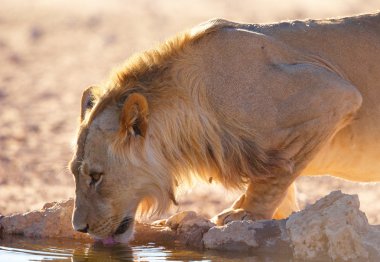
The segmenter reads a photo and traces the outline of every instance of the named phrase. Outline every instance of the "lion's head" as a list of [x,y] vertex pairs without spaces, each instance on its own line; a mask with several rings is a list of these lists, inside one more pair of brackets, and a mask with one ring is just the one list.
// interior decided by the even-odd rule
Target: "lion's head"
[[[152,170],[144,170],[146,160],[144,149],[145,137],[147,132],[148,106],[146,98],[142,95],[137,93],[130,94],[122,103],[102,101],[99,106],[103,108],[95,116],[91,116],[91,111],[96,103],[99,90],[95,87],[87,89],[83,94],[82,101],[81,123],[78,134],[76,152],[70,164],[70,168],[75,177],[76,191],[75,209],[73,216],[73,225],[76,230],[88,233],[98,239],[109,240],[120,242],[125,242],[129,240],[132,234],[134,217],[139,204],[143,203],[142,208],[146,209],[157,203],[156,210],[162,210],[167,208],[165,199],[174,197],[170,188],[165,187],[172,182],[160,177],[151,175]],[[162,198],[158,202],[156,198]]]

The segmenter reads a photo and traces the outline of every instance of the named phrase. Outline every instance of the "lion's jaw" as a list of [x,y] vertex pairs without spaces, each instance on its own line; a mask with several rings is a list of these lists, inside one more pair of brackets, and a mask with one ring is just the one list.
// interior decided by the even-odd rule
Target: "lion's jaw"
[[102,242],[104,244],[125,243],[127,243],[133,239],[134,227],[134,221],[133,216],[126,216],[119,225],[115,232],[107,237],[100,237],[91,233],[89,233],[93,238],[97,240]]

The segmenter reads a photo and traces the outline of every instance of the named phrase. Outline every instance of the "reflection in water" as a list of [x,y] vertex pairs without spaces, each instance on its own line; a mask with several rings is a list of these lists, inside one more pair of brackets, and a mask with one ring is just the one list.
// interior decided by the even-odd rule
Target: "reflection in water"
[[95,243],[81,248],[75,248],[72,254],[71,260],[74,262],[81,262],[90,260],[105,261],[135,261],[137,260],[162,261],[166,260],[166,255],[164,247],[155,247],[154,245],[140,246],[134,246],[132,247],[124,244],[108,245],[104,245],[101,243]]
[[288,261],[292,259],[267,254],[259,256],[248,253],[240,252],[221,252],[209,251],[205,252],[193,250],[185,249],[179,246],[164,247],[153,243],[142,245],[137,244],[129,246],[124,244],[111,245],[104,245],[100,243],[85,242],[69,239],[48,240],[44,239],[31,239],[19,237],[8,237],[4,239],[0,239],[0,261],[73,261],[77,262],[90,261],[190,261],[266,261]]

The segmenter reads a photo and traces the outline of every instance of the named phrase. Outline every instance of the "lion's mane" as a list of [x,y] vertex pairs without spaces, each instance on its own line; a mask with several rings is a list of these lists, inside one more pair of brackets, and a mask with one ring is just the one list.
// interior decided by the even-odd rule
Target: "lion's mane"
[[207,35],[223,27],[235,27],[233,23],[222,20],[215,20],[199,26],[194,30],[182,33],[152,50],[136,55],[130,59],[122,66],[114,71],[109,81],[98,91],[96,104],[88,119],[89,123],[109,105],[120,106],[131,93],[140,93],[147,98],[149,106],[149,113],[148,130],[143,143],[127,141],[116,135],[109,151],[114,157],[140,167],[146,177],[141,179],[149,179],[154,181],[152,188],[148,188],[141,192],[146,197],[141,206],[144,213],[154,206],[154,210],[158,212],[166,210],[171,200],[175,202],[176,187],[180,184],[190,184],[194,178],[199,178],[205,181],[215,181],[219,182],[228,188],[238,189],[244,187],[248,179],[269,179],[271,168],[276,168],[282,162],[274,151],[266,151],[261,147],[254,130],[249,130],[239,125],[232,119],[225,119],[209,104],[203,76],[197,66],[197,55],[195,45]]

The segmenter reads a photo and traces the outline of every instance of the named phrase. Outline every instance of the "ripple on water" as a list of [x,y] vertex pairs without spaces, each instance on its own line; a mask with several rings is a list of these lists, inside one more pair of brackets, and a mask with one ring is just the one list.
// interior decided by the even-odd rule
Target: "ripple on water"
[[173,245],[169,247],[158,245],[154,243],[150,243],[142,245],[135,244],[130,246],[122,244],[112,245],[104,245],[100,243],[96,243],[86,242],[69,239],[31,239],[20,237],[8,237],[4,239],[0,239],[0,261],[11,262],[16,261],[114,261],[263,261],[263,257],[267,261],[289,261],[289,258],[267,256],[258,256],[252,253],[232,252],[215,252],[209,251],[205,252],[186,249],[182,247]]

